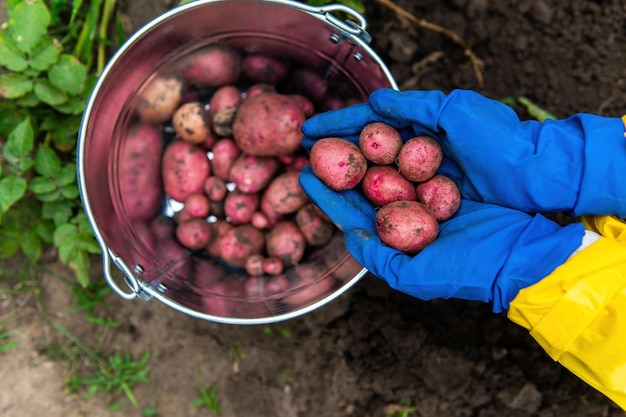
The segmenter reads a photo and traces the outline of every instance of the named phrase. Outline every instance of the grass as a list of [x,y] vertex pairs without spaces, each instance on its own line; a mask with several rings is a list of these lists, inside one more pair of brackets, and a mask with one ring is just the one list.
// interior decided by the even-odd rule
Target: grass
[[200,396],[195,400],[192,403],[193,406],[198,407],[203,406],[209,411],[215,415],[222,415],[222,410],[219,399],[217,386],[214,385],[207,389],[203,387],[200,388]]

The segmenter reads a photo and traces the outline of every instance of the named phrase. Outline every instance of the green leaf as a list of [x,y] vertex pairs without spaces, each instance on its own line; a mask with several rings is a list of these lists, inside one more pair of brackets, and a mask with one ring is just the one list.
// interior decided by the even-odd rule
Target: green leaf
[[43,176],[48,177],[57,177],[61,170],[61,161],[60,159],[54,150],[46,146],[39,146],[36,152],[35,157],[34,168],[37,173]]
[[41,215],[43,219],[49,219],[53,221],[54,225],[59,226],[68,222],[73,213],[72,207],[72,203],[68,201],[61,201],[57,202],[43,202],[41,209]]
[[71,96],[66,102],[59,105],[54,106],[55,109],[61,113],[71,115],[79,115],[83,113],[86,107],[86,103],[84,99],[77,97]]
[[20,248],[20,241],[21,231],[15,230],[5,230],[0,228],[0,258],[5,259],[9,258],[18,252]]
[[50,21],[50,14],[48,9],[43,0],[28,0],[20,2],[12,9],[8,23],[12,37],[20,50],[26,53],[30,53],[33,48],[47,31]]
[[55,39],[47,36],[38,44],[36,49],[33,53],[30,62],[30,67],[37,71],[44,71],[57,62],[59,58],[62,48],[61,44]]
[[35,82],[34,91],[38,98],[43,102],[52,106],[59,105],[67,101],[68,98],[66,94],[55,87],[49,81],[45,79],[40,79]]
[[57,186],[53,179],[39,176],[32,178],[28,186],[29,190],[36,194],[48,194],[56,190]]
[[16,102],[19,106],[28,108],[32,108],[38,106],[41,102],[34,92],[30,91],[23,96],[17,99]]
[[66,199],[71,200],[76,199],[80,196],[79,190],[77,184],[70,184],[72,185],[68,185],[61,188],[61,193]]
[[37,261],[41,255],[42,251],[42,243],[41,239],[36,230],[31,228],[24,231],[20,239],[20,247],[25,255],[32,261]]
[[29,66],[25,56],[17,47],[12,39],[4,32],[0,32],[0,65],[5,67],[9,70],[19,72],[24,70]]
[[0,180],[0,213],[6,213],[10,207],[22,198],[26,192],[27,183],[25,179],[17,176],[6,176]]
[[0,74],[0,97],[8,99],[12,99],[21,97],[32,90],[33,86],[33,82],[24,75],[8,73],[10,74]]
[[38,194],[37,197],[38,200],[45,203],[46,202],[54,202],[58,200],[61,196],[61,192],[59,188],[56,188],[55,190],[49,193]]
[[21,173],[27,171],[31,167],[33,162],[29,155],[33,148],[34,144],[34,133],[29,118],[25,118],[9,133],[6,144],[3,149],[3,155],[6,160],[17,172]]
[[48,72],[48,77],[51,83],[59,89],[71,95],[76,95],[83,91],[87,77],[87,67],[78,60],[74,55],[64,54],[60,56],[59,61],[50,68]]
[[56,246],[60,246],[64,240],[65,240],[69,237],[74,239],[78,234],[76,226],[70,223],[59,226],[54,232],[53,237],[53,241]]
[[63,186],[67,186],[72,184],[76,184],[76,179],[77,175],[76,164],[74,163],[69,163],[61,168],[58,178],[59,183]]

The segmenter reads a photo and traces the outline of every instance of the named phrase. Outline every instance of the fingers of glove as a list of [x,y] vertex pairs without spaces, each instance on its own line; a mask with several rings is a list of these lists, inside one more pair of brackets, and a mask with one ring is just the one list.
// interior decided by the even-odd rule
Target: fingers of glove
[[361,103],[341,109],[329,111],[315,115],[305,121],[302,126],[302,132],[306,137],[317,138],[332,136],[344,137],[358,135],[364,126],[369,123],[381,120],[381,117],[374,113],[368,103]]
[[299,182],[303,190],[309,197],[333,222],[338,228],[345,232],[345,231],[356,228],[364,229],[373,232],[375,228],[374,224],[376,213],[374,209],[364,196],[359,192],[352,190],[337,192],[331,189],[321,182],[313,173],[311,167],[304,167],[299,176]]

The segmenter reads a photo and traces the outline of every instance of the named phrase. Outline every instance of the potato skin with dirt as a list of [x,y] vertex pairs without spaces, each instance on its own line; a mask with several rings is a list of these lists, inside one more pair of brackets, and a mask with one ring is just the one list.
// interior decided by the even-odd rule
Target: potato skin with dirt
[[137,112],[141,120],[147,123],[152,123],[156,124],[168,121],[172,116],[182,101],[185,90],[185,82],[179,75],[173,74],[159,75],[149,81],[145,88],[140,92],[139,97],[140,100],[137,108]]
[[173,199],[180,202],[184,202],[187,197],[193,194],[202,193],[204,188],[204,183],[206,179],[210,174],[210,163],[205,151],[201,147],[180,140],[178,140],[168,145],[164,153],[162,163],[162,168],[163,184],[166,194]]
[[425,182],[419,183],[416,187],[416,192],[418,200],[425,204],[439,222],[442,222],[452,217],[459,209],[461,202],[461,194],[455,182],[450,178],[444,175],[435,175]]
[[439,224],[436,219],[427,208],[424,204],[414,201],[397,201],[388,204],[379,209],[376,215],[375,225],[377,233],[382,242],[388,246],[403,252],[409,255],[415,255],[436,239],[439,233]]
[[255,95],[243,100],[239,107],[232,126],[233,136],[238,146],[243,153],[258,156],[275,156],[293,153],[300,148],[302,135],[301,127],[305,119],[304,113],[292,99],[283,94],[268,92]]
[[403,145],[403,140],[399,132],[393,127],[385,123],[379,122],[367,124],[362,130],[359,137],[359,146],[366,158],[374,164],[383,165],[388,165],[394,163]]
[[367,160],[358,146],[344,139],[336,137],[327,137],[319,140],[312,146],[309,157],[311,168],[316,176],[325,184],[332,189],[336,191],[340,191],[354,188],[359,184],[365,175],[367,170]]
[[427,180],[433,176],[440,167],[443,157],[443,150],[437,140],[429,136],[419,136],[410,139],[404,143],[398,155],[397,164],[401,173],[408,179],[415,182],[422,182]]
[[407,179],[398,171],[397,167],[388,165],[375,165],[368,169],[362,181],[362,189],[367,199],[371,202],[374,207],[381,207],[393,201],[399,201],[403,200],[410,201],[417,201],[417,195],[415,189],[415,184]]

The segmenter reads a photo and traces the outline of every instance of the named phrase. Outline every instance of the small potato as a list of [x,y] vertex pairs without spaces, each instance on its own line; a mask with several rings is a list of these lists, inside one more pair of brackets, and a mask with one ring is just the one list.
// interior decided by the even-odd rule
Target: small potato
[[207,177],[204,183],[204,193],[210,201],[220,201],[224,199],[228,192],[225,181],[214,175],[212,175]]
[[260,210],[265,216],[267,220],[267,227],[273,227],[277,222],[286,219],[286,214],[277,213],[272,206],[268,197],[267,189],[262,193],[260,205]]
[[375,224],[377,233],[383,243],[388,246],[410,255],[415,255],[438,237],[439,229],[438,222],[425,205],[416,201],[397,201],[387,204],[377,211]]
[[242,66],[242,72],[252,81],[272,84],[276,84],[286,78],[290,70],[289,62],[272,56],[261,54],[249,54],[243,59]]
[[198,218],[205,218],[209,215],[210,206],[208,198],[203,194],[199,193],[189,195],[185,200],[183,210],[187,212],[191,217]]
[[175,111],[172,117],[172,126],[178,135],[183,141],[196,145],[204,143],[207,138],[211,136],[210,127],[210,123],[207,111],[202,103],[198,102],[190,102],[182,105]]
[[441,175],[435,175],[428,180],[417,185],[416,189],[416,193],[418,200],[425,204],[428,209],[433,213],[436,219],[440,222],[447,220],[453,216],[459,209],[461,202],[461,194],[455,182],[447,176]]
[[269,256],[271,257],[266,257],[263,261],[263,265],[262,265],[264,273],[269,275],[276,276],[282,274],[284,270],[284,266],[282,260],[277,257]]
[[267,200],[267,204],[277,213],[282,214],[287,214],[294,213],[305,204],[310,201],[308,197],[300,185],[298,180],[299,174],[297,171],[288,171],[277,176],[272,180],[265,190],[264,195]]
[[253,213],[252,214],[250,220],[250,224],[259,229],[267,229],[269,225],[269,221],[266,215],[261,211],[257,211]]
[[394,163],[403,145],[403,140],[399,132],[393,127],[385,123],[379,122],[367,124],[362,130],[359,137],[359,147],[367,159],[375,164],[382,165],[388,165]]
[[129,220],[134,221],[147,221],[157,214],[162,205],[163,193],[161,170],[161,160],[163,153],[163,145],[158,128],[154,125],[143,123],[131,129],[126,138],[120,155],[118,175],[119,179],[120,195]]
[[242,100],[241,92],[236,86],[228,85],[217,89],[211,99],[209,105],[209,113],[210,125],[215,133],[220,136],[232,136],[232,125],[238,108]]
[[221,257],[221,243],[220,239],[223,234],[230,230],[235,226],[224,220],[219,220],[208,224],[214,230],[216,238],[211,242],[207,245],[206,249],[209,254],[216,257]]
[[397,164],[401,173],[408,179],[415,182],[422,182],[432,177],[440,167],[443,157],[443,151],[440,144],[434,138],[427,136],[419,136],[411,139],[404,143],[398,155]]
[[319,216],[317,214],[315,207],[311,202],[298,210],[295,217],[296,224],[305,238],[307,244],[313,246],[321,246],[327,244],[333,237],[335,230],[334,224]]
[[212,240],[216,238],[214,229],[210,227],[209,223],[204,219],[195,218],[179,224],[176,228],[176,236],[179,242],[185,247],[191,250],[197,250],[204,249]]
[[233,139],[229,138],[225,138],[217,141],[212,149],[212,157],[211,164],[214,175],[225,181],[229,181],[229,175],[232,164],[237,157],[242,153]]
[[259,206],[259,194],[255,193],[245,193],[237,189],[227,194],[224,201],[224,211],[227,218],[233,225],[249,223],[253,213],[256,212]]
[[301,148],[301,140],[302,136],[301,127],[305,119],[304,114],[292,99],[283,94],[275,93],[263,93],[245,99],[239,107],[233,123],[233,137],[240,149],[245,153],[257,156],[275,156],[292,153]]
[[219,237],[220,253],[221,258],[227,262],[235,266],[244,267],[248,257],[257,254],[262,254],[265,244],[264,233],[250,225],[246,224],[233,227],[225,232]]
[[274,157],[259,157],[246,154],[242,154],[233,161],[229,174],[229,178],[237,187],[241,192],[250,193],[257,193],[267,186],[278,170],[280,166],[278,160]]
[[265,243],[268,256],[279,258],[285,266],[298,264],[303,257],[306,246],[306,241],[295,222],[291,221],[281,221],[275,225],[267,234]]
[[205,152],[202,148],[180,140],[171,143],[165,150],[162,162],[162,169],[163,183],[166,194],[171,198],[180,202],[184,202],[189,195],[202,193],[204,188],[204,183],[206,179],[211,173],[209,160]]
[[181,65],[182,75],[188,84],[206,88],[214,88],[226,85],[231,85],[236,84],[240,76],[242,59],[240,54],[236,49],[221,45],[211,45],[195,52],[183,59]]
[[344,139],[333,137],[319,139],[311,148],[309,157],[312,170],[319,179],[329,187],[337,191],[351,189],[355,187],[359,184],[365,175],[367,168],[367,160],[357,145]]
[[362,181],[362,189],[365,196],[372,204],[376,208],[381,207],[393,201],[407,200],[410,201],[417,201],[417,197],[414,183],[405,178],[398,170],[397,167],[388,165],[375,165],[369,167]]
[[264,270],[263,266],[265,257],[261,254],[253,254],[246,259],[245,265],[245,269],[248,274],[252,276],[261,276],[264,274]]
[[158,124],[170,120],[175,111],[182,101],[185,91],[185,82],[179,75],[169,74],[157,76],[150,80],[146,86],[139,92],[139,103],[137,108],[137,112],[141,120],[147,123]]

